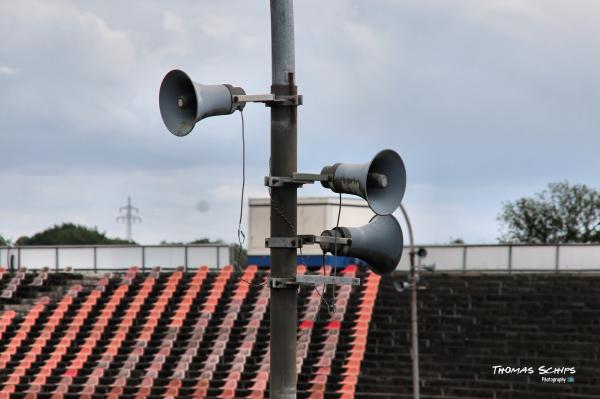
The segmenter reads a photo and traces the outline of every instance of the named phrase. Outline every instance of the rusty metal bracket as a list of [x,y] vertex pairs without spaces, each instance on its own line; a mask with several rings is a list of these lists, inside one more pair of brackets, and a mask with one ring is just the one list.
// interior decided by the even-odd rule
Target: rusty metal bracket
[[236,103],[257,102],[263,103],[267,106],[298,106],[303,104],[303,96],[295,94],[291,95],[259,94],[261,95],[234,95],[232,100]]
[[303,105],[303,95],[278,95],[271,101],[265,102],[265,106],[269,107],[278,106],[298,106]]
[[300,173],[293,173],[291,177],[289,176],[265,176],[264,181],[265,186],[270,187],[299,187],[305,184],[312,184],[317,181],[321,182],[328,181],[333,177],[328,175],[322,174]]

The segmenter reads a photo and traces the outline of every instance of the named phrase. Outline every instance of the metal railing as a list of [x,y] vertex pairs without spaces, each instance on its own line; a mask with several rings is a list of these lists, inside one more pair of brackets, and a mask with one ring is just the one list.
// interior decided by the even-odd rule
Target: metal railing
[[192,244],[190,245],[87,245],[33,246],[0,247],[0,266],[17,268],[24,267],[31,269],[37,269],[45,267],[58,271],[70,267],[76,271],[89,271],[98,272],[105,271],[124,270],[132,266],[138,266],[144,270],[156,266],[160,266],[165,269],[173,269],[182,266],[186,269],[194,269],[202,265],[206,265],[212,268],[219,268],[224,265],[232,263],[232,247],[228,245],[202,244]]
[[[423,263],[428,264],[435,264],[436,270],[459,271],[576,271],[600,271],[600,245],[596,244],[484,244],[480,245],[425,245],[419,246],[427,249],[428,254]],[[409,270],[408,247],[406,249],[397,270]]]
[[[217,268],[232,262],[234,258],[231,245],[194,244],[192,245],[149,245],[145,246],[125,245],[35,246],[0,247],[0,266],[10,267],[12,258],[14,268],[25,267],[32,269],[48,267],[52,270],[62,270],[70,265],[74,270],[95,271],[123,270],[134,265],[146,270],[158,265],[169,270],[181,266],[187,269],[194,269],[201,265]],[[426,264],[435,264],[436,270],[447,271],[600,271],[600,244],[563,244],[559,245],[535,244],[483,244],[481,245],[420,245],[428,250],[428,256],[422,261]],[[409,270],[409,248],[405,248],[398,270]]]

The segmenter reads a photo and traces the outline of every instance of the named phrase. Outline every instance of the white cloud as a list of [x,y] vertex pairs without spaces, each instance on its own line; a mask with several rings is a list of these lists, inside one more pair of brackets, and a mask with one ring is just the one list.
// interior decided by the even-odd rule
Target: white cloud
[[14,68],[4,65],[0,65],[0,75],[13,75],[18,72]]
[[[325,163],[366,161],[381,147],[396,148],[405,159],[408,171],[407,205],[414,210],[418,240],[443,242],[451,236],[492,242],[497,235],[496,215],[501,201],[527,194],[553,180],[593,183],[600,164],[594,150],[600,146],[600,123],[595,106],[600,100],[600,26],[597,22],[600,2],[582,1],[575,7],[562,1],[467,1],[388,1],[308,0],[295,3],[297,81],[306,103],[299,110],[298,160],[301,171],[318,172]],[[187,1],[165,4],[160,1],[124,2],[24,0],[0,3],[0,37],[7,38],[0,47],[0,132],[2,186],[13,194],[0,199],[2,233],[29,234],[62,220],[81,221],[121,235],[123,228],[113,220],[128,193],[143,211],[144,223],[136,227],[141,241],[188,240],[202,235],[234,239],[240,184],[239,116],[208,118],[186,138],[175,138],[163,128],[156,102],[162,74],[173,68],[185,69],[197,80],[208,83],[232,82],[243,86],[250,94],[269,91],[271,71],[268,4],[236,0],[229,2]],[[245,109],[248,165],[248,197],[268,195],[261,184],[268,167],[269,111],[255,104]],[[299,195],[331,195],[316,184],[299,190]],[[194,209],[199,199],[210,201],[210,211],[202,215]]]
[[166,31],[180,34],[184,32],[184,22],[182,17],[169,10],[163,11],[162,23],[163,27]]

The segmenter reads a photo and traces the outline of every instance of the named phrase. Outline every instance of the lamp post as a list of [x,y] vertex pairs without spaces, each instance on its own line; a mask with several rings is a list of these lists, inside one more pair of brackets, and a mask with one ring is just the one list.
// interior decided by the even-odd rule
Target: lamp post
[[412,227],[407,211],[401,203],[400,208],[406,222],[408,230],[410,251],[409,257],[410,259],[410,266],[411,308],[411,351],[412,367],[413,389],[413,399],[420,399],[419,370],[418,330],[417,296],[417,284],[418,282],[416,266],[415,262],[416,252],[414,244],[414,239]]

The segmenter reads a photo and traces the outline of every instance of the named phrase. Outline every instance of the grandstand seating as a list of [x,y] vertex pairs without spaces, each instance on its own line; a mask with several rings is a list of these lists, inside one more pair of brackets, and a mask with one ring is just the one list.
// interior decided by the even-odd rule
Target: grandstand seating
[[[422,274],[419,292],[419,339],[421,389],[422,397],[448,398],[567,399],[600,398],[600,274],[586,275],[559,273],[441,274]],[[394,397],[412,398],[410,344],[410,295],[408,290],[399,293],[392,283],[406,280],[408,276],[400,274],[381,278],[369,328],[366,348],[357,383],[355,398]],[[552,367],[575,367],[574,382],[561,384],[543,383],[537,372],[539,366]],[[534,374],[493,375],[493,365],[519,367],[530,366],[534,368]]]
[[[22,268],[16,273],[13,276],[6,284],[3,288],[2,292],[0,294],[0,299],[11,299],[16,296],[19,289],[23,284],[24,281],[27,280],[28,275],[26,268]],[[4,277],[4,268],[2,268],[2,274]]]
[[[267,398],[270,366],[269,337],[269,299],[268,274],[251,265],[239,273],[229,266],[214,271],[205,267],[189,272],[180,269],[168,272],[156,268],[147,274],[134,267],[121,275],[114,273],[92,281],[58,278],[52,272],[22,272],[18,297],[0,299],[5,310],[0,313],[0,398]],[[595,398],[600,390],[598,371],[600,344],[600,287],[598,277],[563,275],[425,275],[420,283],[427,288],[420,291],[421,370],[423,398]],[[298,342],[297,361],[299,398],[408,398],[412,394],[408,292],[396,292],[393,281],[407,278],[402,275],[381,277],[350,265],[338,273],[362,278],[361,287],[302,287],[298,293]],[[541,384],[527,376],[491,376],[493,364],[516,364],[576,366],[576,384]],[[0,270],[0,285],[12,280],[16,274]],[[44,289],[59,286],[62,280],[70,285],[56,295]],[[22,294],[28,311],[20,310],[16,303]],[[298,273],[307,273],[305,266],[298,266]],[[42,285],[29,283],[40,278]],[[318,272],[332,273],[330,267]]]

